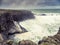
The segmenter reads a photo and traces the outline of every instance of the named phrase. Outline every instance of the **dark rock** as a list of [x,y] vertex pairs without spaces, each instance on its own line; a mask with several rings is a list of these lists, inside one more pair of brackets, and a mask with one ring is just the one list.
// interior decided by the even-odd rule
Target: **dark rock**
[[16,42],[15,44],[13,40],[9,40],[5,42],[7,43],[5,44],[10,45],[17,45]]
[[[16,28],[16,24],[15,26],[14,21],[18,22],[19,23],[21,21],[23,21],[29,19],[33,19],[34,18],[33,14],[29,11],[25,10],[21,11],[23,10],[20,11],[12,10],[0,10],[0,15],[1,13],[0,18],[0,25],[1,29],[0,32],[2,32],[6,35],[7,35],[9,31],[9,33],[11,32],[8,30],[19,30]],[[23,27],[20,26],[22,30]],[[25,30],[24,28],[23,30]],[[20,31],[16,31],[18,32]],[[2,14],[2,12],[3,12],[3,13]],[[20,24],[18,24],[18,25],[19,25]],[[15,29],[13,29],[13,28],[14,28]],[[4,33],[4,32],[5,32],[6,33]]]
[[18,45],[37,45],[37,44],[29,40],[24,40],[20,41]]
[[[8,40],[10,35],[19,34],[19,33],[24,33],[24,32],[27,32],[26,29],[20,25],[19,25],[19,22],[27,20],[27,19],[34,19],[33,13],[31,13],[31,11],[27,11],[27,10],[20,10],[18,11],[18,10],[3,10],[3,9],[0,9],[0,34],[2,34],[0,35],[1,37],[0,37],[0,41],[2,41],[3,42],[4,40]],[[16,21],[17,25],[15,24]],[[20,30],[22,30],[21,32]],[[3,45],[4,43],[2,44]],[[18,28],[20,28],[18,29]],[[18,25],[18,26],[17,25]],[[19,26],[19,27],[18,27]],[[3,41],[2,40],[3,40]]]
[[60,34],[60,28],[59,26],[59,30],[57,34]]
[[41,14],[42,16],[46,16],[46,14]]
[[38,42],[38,45],[60,45],[60,28],[57,34],[53,36],[49,36],[48,38],[43,39],[43,40]]

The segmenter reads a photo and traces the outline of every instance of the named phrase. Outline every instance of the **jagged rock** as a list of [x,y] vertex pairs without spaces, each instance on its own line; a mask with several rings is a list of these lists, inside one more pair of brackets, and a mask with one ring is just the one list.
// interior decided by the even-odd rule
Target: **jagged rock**
[[[9,38],[10,37],[10,35],[19,34],[21,33],[27,32],[26,29],[24,29],[24,27],[22,27],[21,25],[19,25],[19,22],[27,20],[27,19],[33,19],[34,18],[33,13],[31,13],[30,11],[27,11],[27,10],[20,10],[18,11],[18,10],[4,10],[4,9],[0,9],[0,41],[2,41],[2,43],[0,43],[0,45],[7,45],[10,44],[10,42],[7,44],[6,43],[5,40],[11,39]],[[2,43],[3,43],[3,44]],[[12,44],[11,45],[12,45]],[[13,44],[14,45],[14,44]]]
[[55,38],[51,37],[49,37],[44,40],[38,43],[40,45],[59,45],[60,43],[60,42],[56,42],[60,40],[56,40],[58,39],[54,37]]
[[[19,23],[18,25],[19,21],[21,21],[34,18],[33,13],[29,12],[31,11],[23,10],[19,11],[15,10],[0,10],[0,25],[1,29],[0,32],[3,32],[6,36],[8,33],[19,32],[21,32],[22,30],[21,29],[23,27],[20,26],[19,28]],[[12,30],[12,31],[11,32],[11,30]],[[24,32],[24,29],[23,31]],[[4,32],[5,32],[6,33],[4,33]],[[21,28],[20,28],[20,27],[21,27]]]
[[38,42],[38,45],[60,45],[60,28],[57,34],[53,36],[49,36],[48,38],[44,38],[44,39]]

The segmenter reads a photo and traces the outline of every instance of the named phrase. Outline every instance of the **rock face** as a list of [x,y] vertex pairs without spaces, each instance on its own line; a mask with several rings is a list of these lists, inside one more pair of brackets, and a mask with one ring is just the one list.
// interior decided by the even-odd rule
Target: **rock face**
[[18,11],[16,10],[6,10],[0,9],[0,41],[4,42],[2,41],[7,40],[8,40],[10,35],[19,34],[17,33],[21,34],[19,33],[24,33],[26,31],[27,32],[23,27],[22,28],[20,24],[19,26],[19,22],[22,21],[29,19],[34,19],[33,13],[29,12],[31,11],[23,10]]

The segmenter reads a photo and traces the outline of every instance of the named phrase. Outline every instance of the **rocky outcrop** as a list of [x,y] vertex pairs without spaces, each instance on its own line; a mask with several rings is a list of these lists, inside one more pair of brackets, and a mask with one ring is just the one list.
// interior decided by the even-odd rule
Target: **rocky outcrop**
[[53,36],[49,36],[48,38],[44,38],[44,39],[38,42],[38,45],[60,45],[60,27],[59,30],[57,34]]
[[24,21],[28,19],[34,19],[33,13],[29,11],[25,10],[18,10],[20,11],[16,10],[7,10],[3,9],[5,10],[1,9],[0,10],[0,42],[5,42],[3,41],[8,40],[10,35],[19,34],[17,33],[21,34],[20,33],[28,32],[22,27],[21,26],[20,24],[19,26],[19,22]]
[[[12,35],[16,34],[20,34],[26,32],[27,32],[25,28],[23,26],[22,28],[20,24],[19,26],[19,22],[24,21],[29,19],[33,19],[36,18],[32,15],[34,14],[29,11],[25,10],[19,10],[21,11],[15,10],[5,10],[1,9],[0,12],[0,45],[37,45],[37,44],[36,44],[33,42],[29,40],[24,40],[20,41],[17,43],[16,43],[12,40],[8,40],[11,38],[8,38]],[[59,31],[56,35],[52,36],[47,37],[49,38],[44,38],[44,39],[38,42],[38,44],[39,45],[60,45],[60,28]],[[29,34],[30,34],[30,33],[29,32]],[[23,35],[24,34],[22,34],[22,35]],[[26,35],[26,34],[25,33],[25,35]],[[29,35],[28,34],[28,36],[29,36]]]

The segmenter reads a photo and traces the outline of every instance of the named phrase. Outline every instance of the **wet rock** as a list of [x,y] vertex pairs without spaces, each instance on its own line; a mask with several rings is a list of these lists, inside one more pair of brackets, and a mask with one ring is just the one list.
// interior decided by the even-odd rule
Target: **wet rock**
[[8,41],[6,40],[0,43],[2,45],[15,45],[15,43],[13,41],[9,40]]
[[24,40],[20,41],[18,45],[37,45],[37,44],[29,40]]
[[[19,25],[19,22],[29,19],[34,19],[33,13],[30,12],[32,11],[22,10],[19,11],[15,10],[0,10],[0,25],[1,29],[0,32],[3,32],[6,36],[7,34],[13,32],[11,33],[16,32],[21,32],[22,30],[20,29],[24,28]],[[27,31],[24,29],[23,29],[23,32]],[[2,14],[2,12],[3,12],[3,13]],[[11,31],[12,30],[14,31]],[[26,31],[24,31],[24,30],[25,30]],[[5,32],[7,33],[4,33]]]
[[29,12],[31,11],[23,10],[19,10],[21,11],[15,10],[8,10],[0,9],[0,43],[1,41],[0,45],[14,45],[16,44],[12,41],[6,42],[5,40],[11,39],[9,37],[12,35],[16,34],[20,34],[28,31],[25,30],[27,29],[23,29],[25,28],[20,25],[19,26],[19,22],[24,21],[28,19],[34,19],[33,13]]
[[13,42],[15,41],[11,40],[9,40],[5,42],[7,43],[5,44],[10,45],[16,45],[18,44]]
[[40,43],[37,44],[42,45],[59,45],[60,43],[56,41],[58,41],[55,37],[53,40],[53,37],[49,37],[47,38]]
[[38,42],[38,45],[60,45],[60,29],[57,34],[53,36],[49,36],[48,38],[45,38]]
[[46,14],[41,14],[42,16],[46,16]]

